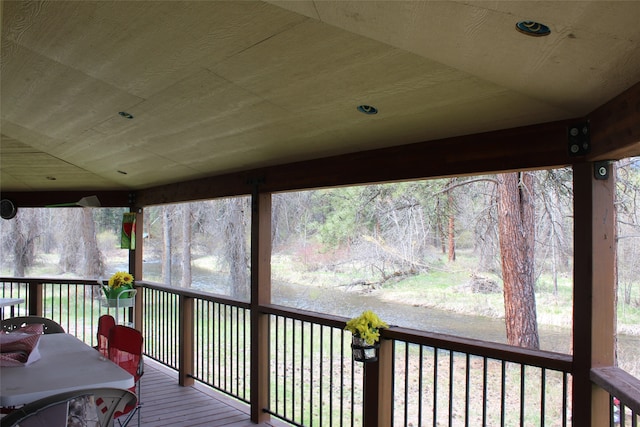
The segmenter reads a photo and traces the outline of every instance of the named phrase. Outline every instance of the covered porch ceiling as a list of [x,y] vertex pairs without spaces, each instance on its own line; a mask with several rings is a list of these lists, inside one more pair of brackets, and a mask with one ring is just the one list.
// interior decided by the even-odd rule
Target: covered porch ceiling
[[[1,124],[1,165],[0,188],[1,192],[72,191],[133,191],[193,180],[326,157],[583,117],[640,82],[640,1],[160,1],[2,1]],[[515,30],[519,21],[538,21],[551,29],[549,36],[532,37]],[[358,111],[358,105],[376,106],[378,113],[370,116]],[[480,153],[494,149],[480,140],[470,149]]]

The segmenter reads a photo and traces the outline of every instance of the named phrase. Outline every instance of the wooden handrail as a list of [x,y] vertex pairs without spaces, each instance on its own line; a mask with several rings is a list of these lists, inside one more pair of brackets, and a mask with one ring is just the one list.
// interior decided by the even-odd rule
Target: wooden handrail
[[[192,289],[178,288],[158,283],[147,281],[139,281],[135,280],[135,285],[141,287],[170,292],[177,295],[197,298],[209,301],[219,302],[225,304],[231,304],[243,308],[251,308],[249,303],[233,299],[223,295],[218,295]],[[10,282],[30,284],[65,283],[66,284],[82,284],[90,286],[98,286],[97,279],[78,279],[56,278],[30,278],[8,277],[0,277],[0,282]]]
[[0,282],[9,282],[31,284],[61,283],[68,284],[74,284],[97,285],[97,279],[90,280],[84,279],[55,278],[48,278],[44,277],[34,278],[8,277],[0,277]]
[[640,414],[640,380],[634,377],[625,371],[617,367],[611,366],[604,367],[592,368],[590,373],[591,381],[606,391],[611,395],[619,399],[623,405],[629,408],[637,414]]
[[136,286],[138,286],[161,291],[169,292],[176,295],[185,297],[196,298],[207,301],[230,305],[234,305],[240,308],[247,309],[251,307],[250,303],[233,299],[227,296],[219,295],[201,291],[190,289],[178,288],[148,281],[136,281]]
[[313,312],[305,310],[282,306],[274,304],[269,304],[267,305],[261,305],[259,308],[262,313],[267,314],[286,317],[291,319],[310,322],[337,328],[344,328],[348,319],[344,317],[327,314]]
[[570,373],[572,369],[573,357],[570,355],[546,351],[529,349],[511,346],[506,344],[494,343],[485,341],[442,334],[397,327],[393,327],[382,331],[381,335],[382,339],[391,339],[429,346],[501,360],[557,370]]

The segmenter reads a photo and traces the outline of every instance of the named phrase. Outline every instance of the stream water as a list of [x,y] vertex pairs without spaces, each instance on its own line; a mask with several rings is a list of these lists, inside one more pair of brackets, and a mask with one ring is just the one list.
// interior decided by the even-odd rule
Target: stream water
[[[283,283],[273,283],[273,303],[299,308],[306,310],[350,317],[358,316],[363,310],[372,310],[390,325],[399,326],[457,336],[501,343],[506,343],[505,320],[481,316],[465,315],[448,311],[381,300],[375,296],[361,293],[337,291],[333,289],[320,289]],[[569,329],[540,326],[541,349],[568,353],[570,349],[571,337]]]
[[[304,286],[282,282],[274,282],[272,286],[272,301],[276,304],[316,312],[349,317],[353,317],[368,309],[374,311],[389,324],[433,332],[500,343],[506,343],[504,319],[465,315],[448,311],[393,302],[383,301],[373,295],[309,286]],[[569,354],[571,342],[571,330],[567,328],[539,325],[540,349]],[[227,277],[214,275],[210,271],[194,268],[192,272],[193,288],[217,294],[226,295],[228,291]],[[621,360],[621,365],[628,364],[634,367],[640,363],[640,336],[620,334],[618,340],[620,354],[635,360]],[[153,281],[158,281],[160,265],[155,263],[145,263],[145,279]]]

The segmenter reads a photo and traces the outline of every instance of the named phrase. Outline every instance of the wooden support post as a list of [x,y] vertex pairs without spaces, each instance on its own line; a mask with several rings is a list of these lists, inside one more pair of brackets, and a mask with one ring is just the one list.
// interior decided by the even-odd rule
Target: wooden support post
[[27,314],[37,316],[43,316],[43,284],[30,282],[28,285],[28,291],[29,297],[28,301]]
[[258,193],[258,185],[255,183],[252,198],[251,251],[251,373],[250,387],[251,419],[255,424],[268,422],[270,418],[265,409],[269,407],[269,341],[270,335],[269,316],[260,312],[260,305],[270,303],[271,297],[271,193]]
[[393,383],[393,341],[381,339],[377,362],[369,362],[364,364],[364,384],[363,427],[387,427],[391,425],[391,415],[393,403],[392,385]]
[[600,426],[609,424],[609,399],[606,393],[590,382],[590,371],[592,367],[607,366],[613,365],[615,361],[615,261],[615,210],[614,206],[615,188],[615,173],[609,164],[608,179],[595,179],[594,162],[574,165],[574,274],[573,339],[574,366],[573,373],[573,424],[583,426]]
[[194,366],[194,298],[180,295],[179,299],[180,315],[179,331],[180,336],[179,349],[179,385],[184,386],[190,386],[194,384],[193,372]]
[[363,427],[387,427],[392,425],[391,419],[393,400],[392,390],[393,376],[392,365],[393,367],[393,341],[382,339],[380,343],[379,357],[377,362],[369,363],[364,363],[364,384]]
[[[608,167],[607,179],[592,179],[593,195],[593,274],[592,293],[593,297],[592,312],[592,336],[591,367],[613,366],[615,362],[616,310],[616,224],[615,201],[616,177],[614,164],[595,163],[595,168]],[[600,426],[609,424],[610,408],[609,394],[599,387],[592,384],[592,426]]]
[[384,427],[392,425],[393,399],[393,360],[394,354],[393,350],[394,340],[381,339],[381,344],[379,357],[378,392],[378,427]]
[[363,416],[363,427],[378,427],[379,423],[378,404],[378,396],[380,361],[375,362],[370,362],[364,363],[364,367]]
[[[131,210],[136,212],[136,220],[135,233],[136,249],[129,251],[129,270],[137,280],[143,280],[143,227],[144,225],[143,220],[144,216],[143,209],[139,209]],[[133,320],[135,327],[144,335],[143,327],[144,303],[144,293],[142,288],[138,288],[135,301],[134,319]]]

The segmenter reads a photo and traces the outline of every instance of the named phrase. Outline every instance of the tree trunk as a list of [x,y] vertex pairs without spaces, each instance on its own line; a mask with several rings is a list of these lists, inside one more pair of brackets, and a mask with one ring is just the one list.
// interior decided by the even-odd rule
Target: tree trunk
[[182,271],[180,287],[184,288],[190,288],[192,280],[191,257],[192,229],[192,221],[191,204],[186,203],[182,205],[181,222],[182,240],[181,273]]
[[13,252],[13,273],[14,277],[25,277],[25,273],[28,263],[28,259],[27,255],[29,251],[28,244],[29,246],[29,241],[28,236],[24,235],[24,228],[21,221],[24,221],[25,215],[23,210],[18,216],[11,220],[9,220],[10,228],[9,236],[10,235],[14,236],[12,248]]
[[64,219],[60,222],[63,226],[62,233],[64,237],[61,240],[61,252],[59,264],[60,272],[65,273],[69,272],[78,273],[81,262],[82,246],[82,234],[77,232],[82,225],[82,217],[79,209],[73,208],[63,208],[58,211],[58,215]]
[[246,247],[245,222],[245,215],[246,207],[242,198],[232,198],[227,201],[227,208],[225,214],[226,223],[225,230],[226,256],[229,267],[231,286],[231,295],[236,298],[244,300],[248,300],[250,293],[250,285],[248,271],[248,259]]
[[[456,243],[455,236],[456,238],[455,215],[455,209],[453,197],[453,190],[449,189],[447,192],[447,203],[449,219],[449,225],[447,237],[449,240],[449,261],[456,261]],[[449,181],[450,183],[454,182],[455,178]]]
[[445,238],[446,234],[444,230],[443,223],[442,215],[440,207],[440,202],[439,197],[436,206],[436,221],[438,233],[440,237],[440,242],[442,254],[446,254],[446,249]]
[[162,281],[166,284],[171,284],[171,276],[172,278],[171,270],[172,266],[171,265],[172,256],[171,252],[172,242],[171,236],[172,236],[172,217],[173,208],[170,206],[162,206],[162,224],[163,236],[162,259]]
[[456,183],[456,177],[449,180],[447,186],[450,188],[446,191],[447,197],[447,205],[448,227],[447,237],[448,241],[448,259],[450,262],[455,261],[456,257],[455,246],[455,201],[453,195],[453,190],[451,187]]
[[448,261],[455,261],[456,257],[455,246],[455,219],[453,214],[449,214],[448,233]]
[[517,346],[538,349],[539,345],[534,287],[535,278],[534,273],[534,213],[533,174],[529,172],[518,172],[498,175],[498,204],[500,244],[504,290],[505,318],[507,338],[509,344]]
[[80,208],[82,221],[81,230],[84,245],[84,249],[82,252],[84,256],[83,263],[83,277],[89,277],[98,278],[104,275],[105,271],[105,267],[103,257],[98,246],[95,227],[95,223],[93,218],[92,209],[88,208]]

